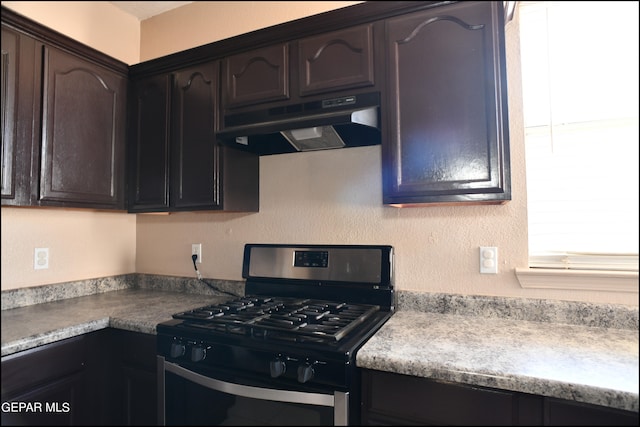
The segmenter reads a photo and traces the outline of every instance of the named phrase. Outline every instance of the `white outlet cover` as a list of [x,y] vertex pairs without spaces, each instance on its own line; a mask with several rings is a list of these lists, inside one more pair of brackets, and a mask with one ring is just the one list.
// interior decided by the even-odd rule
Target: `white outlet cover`
[[198,256],[196,262],[198,263],[202,263],[202,244],[200,243],[196,244],[192,244],[192,250],[191,254],[193,255],[197,255]]
[[34,270],[48,269],[49,265],[49,248],[34,248]]
[[485,274],[498,274],[498,247],[480,247],[479,255],[480,261],[480,273]]

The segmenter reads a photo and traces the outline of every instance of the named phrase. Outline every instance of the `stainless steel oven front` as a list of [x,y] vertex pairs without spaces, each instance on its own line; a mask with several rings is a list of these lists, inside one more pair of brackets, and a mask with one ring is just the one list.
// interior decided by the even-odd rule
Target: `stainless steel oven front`
[[292,425],[333,425],[340,426],[349,424],[349,403],[350,393],[346,391],[315,391],[287,390],[275,388],[266,381],[236,377],[213,372],[199,373],[168,361],[163,356],[158,356],[158,376],[159,410],[158,417],[160,425],[271,425],[275,426]]

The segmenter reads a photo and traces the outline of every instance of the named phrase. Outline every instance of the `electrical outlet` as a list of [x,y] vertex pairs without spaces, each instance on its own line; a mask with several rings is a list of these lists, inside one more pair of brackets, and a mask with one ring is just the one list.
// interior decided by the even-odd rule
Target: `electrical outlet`
[[480,247],[480,273],[485,274],[498,274],[498,258],[497,247]]
[[48,269],[49,265],[49,248],[34,248],[34,270]]
[[196,244],[192,244],[192,249],[191,254],[193,255],[197,255],[197,259],[196,262],[198,263],[202,263],[202,244],[200,243]]

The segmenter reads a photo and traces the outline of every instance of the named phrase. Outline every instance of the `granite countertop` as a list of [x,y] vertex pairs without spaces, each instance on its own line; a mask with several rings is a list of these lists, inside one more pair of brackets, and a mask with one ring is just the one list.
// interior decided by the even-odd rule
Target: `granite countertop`
[[357,353],[357,366],[370,369],[560,398],[638,412],[639,386],[638,330],[608,328],[578,325],[424,312],[409,310],[398,310],[391,318]]
[[156,324],[171,319],[172,314],[210,304],[227,301],[230,297],[141,289],[125,289],[120,290],[32,305],[1,311],[1,355],[5,356],[10,354],[67,338],[109,327],[151,334],[156,334]]

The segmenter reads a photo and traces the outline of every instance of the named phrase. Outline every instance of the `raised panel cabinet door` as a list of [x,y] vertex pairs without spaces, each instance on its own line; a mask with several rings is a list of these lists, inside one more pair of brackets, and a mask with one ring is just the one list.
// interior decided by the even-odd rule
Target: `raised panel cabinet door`
[[219,184],[220,161],[215,139],[218,102],[218,78],[219,62],[215,61],[179,71],[174,74],[172,119],[173,123],[172,174],[171,205],[179,210],[212,209],[218,208],[220,203]]
[[171,75],[165,74],[138,79],[133,84],[131,105],[132,115],[131,123],[132,129],[129,156],[130,175],[129,184],[129,212],[165,211],[169,208],[170,114]]
[[28,392],[13,398],[12,402],[22,402],[31,404],[30,410],[20,412],[2,411],[2,425],[47,426],[74,426],[87,425],[87,421],[82,413],[84,402],[82,398],[84,391],[84,372],[79,372],[53,382],[41,384]]
[[1,78],[1,90],[2,108],[1,189],[2,205],[24,206],[30,204],[31,194],[31,158],[33,143],[33,124],[38,123],[39,115],[35,113],[39,107],[36,92],[35,40],[21,33],[3,25],[2,29]]
[[223,104],[224,108],[230,108],[281,100],[289,98],[289,45],[284,43],[234,55],[223,59],[223,75],[224,93]]
[[595,405],[574,401],[569,401],[560,399],[545,397],[544,402],[544,425],[549,426],[639,426],[639,416],[638,412],[628,411]]
[[126,366],[122,368],[123,381],[124,379],[122,391],[124,395],[125,404],[123,416],[126,423],[123,425],[157,425],[157,373],[144,371],[134,367],[128,367]]
[[32,411],[5,411],[3,404],[2,425],[87,425],[92,415],[87,411],[88,403],[88,396],[85,379],[87,359],[86,352],[86,341],[82,335],[9,355],[2,358],[2,402],[20,402],[31,405]]
[[1,191],[2,199],[14,199],[16,195],[16,180],[15,173],[16,165],[17,121],[18,109],[17,102],[19,63],[19,34],[3,26],[1,34],[2,38],[1,43],[1,75],[2,135],[2,158]]
[[392,18],[386,21],[386,51],[388,58],[388,102],[384,111],[388,113],[388,139],[383,145],[383,203],[395,205],[459,202],[483,202],[500,203],[511,199],[506,94],[504,40],[504,23],[502,2],[462,2]]
[[452,426],[491,425],[496,426],[541,425],[542,397],[486,387],[480,387],[408,375],[365,369],[362,373],[362,420],[364,425],[442,425]]
[[85,207],[124,209],[124,161],[127,77],[116,73],[58,49],[44,46],[43,115],[41,149],[40,204]]
[[373,27],[369,24],[303,39],[298,42],[300,95],[304,96],[328,91],[361,87],[374,85],[373,38]]
[[110,356],[114,368],[110,379],[112,388],[109,393],[110,425],[133,425],[148,426],[157,425],[158,389],[156,345],[156,336],[138,332],[111,329],[110,341],[112,352]]

